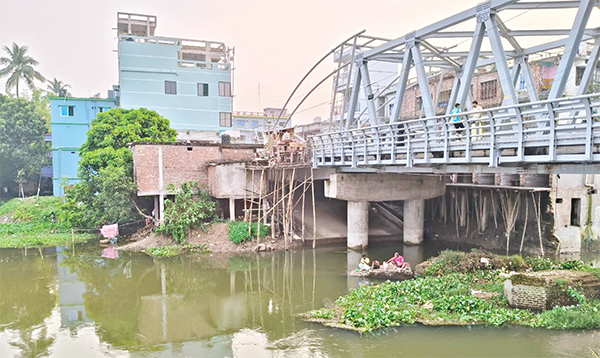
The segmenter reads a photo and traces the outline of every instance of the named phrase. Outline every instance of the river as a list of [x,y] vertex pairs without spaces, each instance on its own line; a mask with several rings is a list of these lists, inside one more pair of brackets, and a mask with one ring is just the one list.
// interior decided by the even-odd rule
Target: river
[[[101,258],[101,249],[93,245],[83,245],[75,248],[51,248],[43,250],[0,250],[0,357],[253,357],[594,357],[590,349],[600,351],[600,331],[554,331],[516,327],[430,327],[418,326],[389,329],[362,335],[298,321],[292,314],[326,306],[351,289],[369,283],[346,275],[347,267],[353,268],[360,256],[341,248],[323,248],[271,253],[230,256],[207,255],[155,260],[140,253],[121,253],[118,259]],[[417,248],[386,244],[370,248],[368,255],[381,260],[399,250],[413,266],[439,251],[439,247]],[[586,258],[600,263],[600,256]]]

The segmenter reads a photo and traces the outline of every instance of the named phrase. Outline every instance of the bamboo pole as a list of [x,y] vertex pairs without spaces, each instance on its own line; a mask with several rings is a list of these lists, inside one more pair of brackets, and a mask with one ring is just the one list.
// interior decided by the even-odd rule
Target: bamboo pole
[[294,186],[294,182],[295,178],[296,168],[294,167],[292,171],[292,175],[290,181],[290,188],[291,192],[288,199],[288,213],[289,239],[289,243],[291,244],[292,242],[294,233],[293,228],[293,211],[294,195],[296,191],[296,189]]
[[254,177],[255,177],[254,173],[254,169],[251,170],[252,179],[252,183],[251,190],[250,195],[251,193],[250,200],[250,205],[248,225],[248,234],[250,238],[251,236],[251,232],[252,214],[253,210],[254,192]]
[[525,196],[525,219],[521,241],[520,246],[519,254],[522,254],[523,246],[526,233],[528,217],[528,199],[526,193]]
[[246,223],[248,215],[247,206],[247,170],[248,170],[245,166],[244,169],[244,220]]
[[273,190],[271,194],[272,194],[272,203],[271,207],[272,211],[271,218],[271,235],[272,239],[275,239],[276,235],[275,224],[275,209],[274,211],[276,201],[277,189],[277,183],[278,185],[277,176],[277,172],[275,169],[271,171],[273,178]]
[[531,192],[534,208],[536,215],[537,224],[538,228],[538,233],[540,245],[540,249],[543,258],[545,255],[543,246],[543,242],[541,226],[541,195],[542,194],[538,193],[538,201],[536,206],[535,193]]
[[[316,245],[316,234],[317,230],[316,225],[316,209],[315,198],[314,177],[314,172],[312,166],[311,169],[311,180],[312,186],[311,184],[312,190],[312,199],[313,219],[313,235],[312,248],[314,249]],[[313,299],[313,307],[314,305],[314,297]],[[314,296],[314,292],[313,290],[313,294]]]
[[[305,236],[305,214],[306,184],[306,179],[307,175],[305,171],[303,186],[303,192],[301,197],[302,199],[302,204],[301,225],[302,225],[301,232],[301,239],[304,246]],[[303,257],[303,265],[304,263],[304,255]]]
[[258,208],[257,227],[257,243],[260,244],[260,230],[261,226],[262,200],[262,191],[263,187],[264,173],[265,173],[264,169],[261,169],[261,175],[260,179]]
[[287,240],[287,223],[285,215],[285,200],[286,196],[285,183],[285,168],[283,168],[282,173],[282,179],[281,183],[282,193],[282,199],[283,201],[280,219],[282,223],[283,236],[284,240],[284,247],[286,251],[288,249]]
[[492,208],[494,220],[495,228],[498,229],[497,214],[497,208],[495,204],[495,194],[492,190],[491,194],[491,198]]

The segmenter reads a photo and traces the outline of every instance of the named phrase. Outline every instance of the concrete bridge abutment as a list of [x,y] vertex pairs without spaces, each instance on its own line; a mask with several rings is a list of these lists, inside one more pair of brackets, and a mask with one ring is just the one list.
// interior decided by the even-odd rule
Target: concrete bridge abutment
[[348,229],[347,242],[348,248],[359,250],[368,247],[368,230],[369,202],[396,201],[405,201],[404,226],[404,240],[406,244],[420,244],[423,240],[424,213],[425,199],[431,199],[445,194],[446,186],[445,181],[442,176],[428,175],[414,175],[379,173],[333,173],[325,183],[325,196],[330,198],[348,201],[347,224]]

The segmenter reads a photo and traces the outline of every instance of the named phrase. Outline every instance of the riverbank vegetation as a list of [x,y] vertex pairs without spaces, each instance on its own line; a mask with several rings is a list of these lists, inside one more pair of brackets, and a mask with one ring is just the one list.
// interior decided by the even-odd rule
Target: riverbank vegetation
[[157,227],[156,232],[162,233],[171,237],[180,243],[184,243],[187,235],[193,230],[199,228],[206,232],[207,226],[216,216],[216,206],[214,201],[206,190],[200,187],[196,181],[182,184],[178,191],[171,183],[168,188],[169,191],[176,192],[173,199],[169,199],[165,200],[165,208],[164,213],[165,219],[164,223]]
[[[0,205],[0,248],[26,248],[56,246],[88,241],[93,235],[87,233],[73,232],[70,226],[59,219],[62,204],[60,197],[31,197],[26,199],[16,198]],[[53,212],[55,217],[55,223],[51,222]]]
[[153,257],[158,258],[164,258],[176,256],[180,255],[184,253],[194,253],[207,254],[211,252],[205,245],[199,244],[184,244],[182,245],[172,245],[146,249],[146,253]]
[[[229,223],[229,240],[235,244],[239,244],[243,242],[250,241],[258,235],[259,226],[257,222],[248,223],[243,221],[233,221]],[[270,227],[266,225],[260,225],[260,237],[263,238],[267,236],[270,232]]]
[[547,259],[524,259],[516,256],[508,257],[486,254],[486,259],[482,261],[480,254],[445,251],[427,266],[416,279],[399,282],[387,282],[372,286],[364,286],[339,298],[332,307],[312,311],[300,316],[308,321],[319,322],[329,326],[344,328],[361,332],[365,332],[387,327],[409,325],[417,323],[428,325],[481,325],[500,326],[510,324],[553,329],[600,329],[600,299],[588,300],[576,289],[569,288],[569,294],[580,303],[572,306],[555,307],[551,310],[540,312],[509,307],[507,299],[502,295],[504,281],[508,278],[507,270],[565,269],[583,270],[600,276],[600,270],[585,265],[572,262],[562,263]]

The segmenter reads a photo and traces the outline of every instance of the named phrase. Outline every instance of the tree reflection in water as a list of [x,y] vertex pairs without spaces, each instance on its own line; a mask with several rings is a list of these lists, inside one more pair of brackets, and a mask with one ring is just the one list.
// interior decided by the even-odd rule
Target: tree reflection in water
[[20,350],[19,358],[38,358],[47,357],[49,354],[49,349],[54,343],[56,339],[52,336],[47,336],[47,328],[43,324],[36,338],[34,338],[34,332],[36,328],[21,329],[19,332],[19,337],[20,341],[14,342],[10,342],[10,345]]

